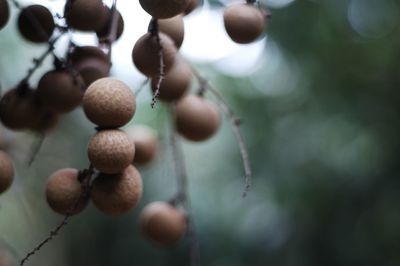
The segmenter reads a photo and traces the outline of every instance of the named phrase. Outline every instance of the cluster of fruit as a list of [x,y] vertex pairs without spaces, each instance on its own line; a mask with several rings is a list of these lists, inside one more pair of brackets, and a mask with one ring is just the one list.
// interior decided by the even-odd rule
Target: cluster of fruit
[[[64,168],[53,173],[48,180],[46,191],[47,201],[55,212],[66,215],[76,214],[82,211],[91,200],[98,209],[106,214],[117,215],[127,212],[136,206],[142,195],[142,181],[140,173],[133,164],[145,164],[155,157],[158,148],[156,136],[149,128],[136,126],[126,132],[118,128],[127,124],[133,117],[136,109],[135,96],[126,84],[114,78],[109,78],[111,43],[120,37],[124,28],[124,22],[114,3],[112,7],[108,7],[100,0],[67,0],[64,9],[65,25],[58,25],[55,21],[50,11],[45,6],[33,5],[22,8],[18,18],[18,30],[24,38],[35,43],[46,43],[49,47],[48,53],[52,52],[55,44],[61,35],[72,30],[95,32],[100,45],[78,47],[70,43],[63,60],[54,55],[54,68],[42,76],[35,91],[28,83],[31,72],[17,86],[6,93],[0,101],[0,119],[5,126],[14,130],[29,129],[40,132],[48,131],[57,123],[60,114],[69,112],[82,104],[86,117],[97,126],[97,132],[88,143],[88,156],[91,166],[82,172],[72,168]],[[215,134],[222,122],[217,105],[204,97],[204,84],[198,79],[201,87],[197,94],[189,93],[193,78],[198,76],[187,62],[179,56],[178,50],[184,40],[184,27],[183,16],[189,14],[198,4],[198,0],[140,0],[141,7],[152,16],[148,32],[138,39],[132,50],[132,60],[137,69],[149,78],[154,96],[173,107],[176,133],[191,141],[204,141]],[[164,245],[173,244],[186,233],[188,226],[187,210],[174,203],[157,201],[149,204],[142,211],[140,221],[143,232],[154,242]],[[254,42],[266,28],[266,13],[250,0],[247,4],[237,4],[227,7],[224,12],[224,20],[226,31],[233,41],[240,43]],[[11,183],[13,172],[12,164],[5,153],[0,152],[0,192],[4,191]],[[6,24],[9,16],[7,0],[0,0],[0,28]]]

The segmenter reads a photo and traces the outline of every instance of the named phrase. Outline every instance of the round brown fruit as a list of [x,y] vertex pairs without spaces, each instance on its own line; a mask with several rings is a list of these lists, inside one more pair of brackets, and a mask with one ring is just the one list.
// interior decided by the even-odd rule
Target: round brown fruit
[[108,174],[115,174],[120,173],[127,167],[131,164],[134,158],[135,151],[135,147],[133,141],[129,139],[129,136],[122,130],[113,129],[111,130],[102,130],[96,133],[92,138],[89,143],[88,148],[88,155],[89,159],[93,166],[101,172]]
[[37,95],[38,99],[45,108],[52,111],[61,113],[65,113],[71,111],[82,103],[84,83],[80,76],[74,75],[70,72],[65,70],[53,70],[48,72],[40,79],[37,90]]
[[54,20],[52,15],[50,11],[46,7],[39,5],[31,5],[22,9],[19,15],[18,20],[18,28],[23,37],[32,42],[36,43],[40,43],[47,42],[51,36],[54,30],[55,26]]
[[135,148],[135,156],[133,162],[135,164],[145,164],[153,160],[157,154],[158,148],[158,142],[155,131],[147,126],[141,125],[137,125],[127,129],[127,133],[132,141],[134,142]]
[[[110,26],[112,22],[112,12],[113,11],[109,10],[109,17],[108,21],[104,27],[100,30],[98,30],[97,29],[96,34],[99,40],[107,38],[110,32]],[[117,30],[115,38],[117,38],[114,40],[118,40],[121,36],[123,32],[124,28],[124,21],[122,16],[120,12],[116,10],[118,18],[117,26]]]
[[103,29],[106,25],[108,21],[109,17],[109,11],[107,7],[102,4],[104,3],[100,0],[75,0],[73,1],[67,1],[65,8],[65,17],[68,25],[78,30],[85,31],[97,31]]
[[108,76],[111,67],[111,63],[108,57],[100,48],[93,46],[83,46],[81,47],[76,47],[69,56],[69,60],[74,68],[81,76],[84,81],[85,85],[88,86],[93,82],[98,79]]
[[186,8],[183,13],[186,15],[190,14],[192,11],[198,7],[200,3],[198,2],[201,0],[190,0],[189,3],[189,4]]
[[[132,58],[134,63],[138,70],[142,72],[145,75],[151,77],[157,77],[160,73],[160,66],[159,47],[157,44],[157,36],[150,33],[145,33],[136,43],[133,49],[132,54]],[[172,67],[176,57],[177,50],[173,41],[170,37],[163,33],[159,33],[160,42],[162,49],[163,60],[164,66],[164,74]]]
[[189,0],[139,0],[140,3],[143,9],[153,17],[159,19],[170,18],[179,14],[183,12],[189,4]]
[[7,0],[0,0],[0,29],[1,29],[7,24],[9,17],[10,13],[9,12],[9,8]]
[[205,140],[209,138],[218,130],[220,123],[220,117],[217,106],[211,102],[199,96],[190,95],[183,98],[177,102],[176,109],[176,123],[177,131],[186,138],[193,141],[201,141]]
[[88,198],[83,196],[85,192],[83,187],[78,178],[79,173],[77,169],[69,168],[65,168],[57,171],[52,174],[49,178],[47,184],[46,191],[46,195],[47,201],[52,210],[60,214],[76,214],[80,212],[87,206],[88,202]]
[[254,41],[262,34],[265,29],[266,25],[266,20],[264,15],[262,11],[256,7],[252,5],[248,4],[235,4],[227,7],[224,11],[224,23],[226,31],[232,40],[235,42],[242,44],[250,43]]
[[[183,96],[188,90],[190,86],[192,79],[192,72],[189,66],[181,59],[177,58],[172,68],[168,71],[163,80],[160,86],[158,98],[163,101],[170,102],[177,100]],[[158,78],[154,78],[156,79],[152,79],[151,86],[154,94],[157,88]]]
[[15,130],[21,130],[30,128],[36,124],[40,118],[40,110],[36,102],[35,95],[34,91],[26,87],[22,88],[20,87],[9,90],[1,99],[0,102],[0,119],[4,126],[10,129]]
[[180,48],[182,44],[184,37],[184,24],[183,17],[180,13],[179,15],[166,19],[162,19],[158,20],[159,30],[169,36],[174,42],[177,48]]
[[11,158],[5,152],[1,151],[0,152],[0,193],[2,193],[6,191],[11,185],[13,181],[14,175],[14,167]]
[[83,108],[86,115],[89,120],[101,127],[108,128],[117,128],[122,126],[129,122],[133,116],[136,109],[135,100],[135,96],[128,86],[122,81],[112,78],[102,78],[92,83],[85,92],[83,99]]
[[110,215],[119,215],[127,212],[136,206],[142,195],[142,181],[141,176],[137,169],[130,164],[122,173],[111,175],[102,173],[94,180],[91,192],[91,198],[96,207],[103,212]]
[[171,205],[165,202],[153,202],[145,207],[142,212],[140,216],[140,222],[141,228],[144,234],[151,240],[161,245],[171,245],[175,243],[185,234],[187,226],[187,222],[185,214],[181,211],[175,208]]

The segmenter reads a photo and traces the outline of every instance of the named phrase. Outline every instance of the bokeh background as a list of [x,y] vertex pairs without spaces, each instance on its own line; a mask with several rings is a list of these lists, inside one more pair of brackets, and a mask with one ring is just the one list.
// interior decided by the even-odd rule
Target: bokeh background
[[[264,2],[273,13],[266,37],[251,45],[235,45],[230,42],[222,27],[222,2],[207,3],[185,19],[186,33],[182,53],[223,95],[244,122],[242,128],[249,150],[254,174],[253,188],[246,199],[241,198],[243,186],[241,161],[238,146],[227,119],[217,135],[205,143],[184,142],[185,158],[188,168],[193,215],[200,244],[202,265],[216,266],[269,265],[286,266],[373,265],[400,266],[400,90],[400,2],[396,0],[269,0]],[[156,162],[140,169],[144,180],[144,196],[139,206],[128,214],[117,217],[107,217],[91,206],[70,221],[69,225],[48,245],[43,248],[27,265],[59,266],[189,265],[188,240],[170,248],[160,248],[144,239],[137,226],[137,216],[145,204],[152,201],[169,199],[176,192],[176,181],[171,148],[168,142],[170,117],[165,106],[160,103],[154,111],[150,106],[151,95],[147,86],[138,97],[138,110],[130,125],[143,123],[157,130],[162,148]],[[0,246],[20,258],[47,235],[62,217],[53,213],[47,205],[44,193],[47,177],[55,170],[66,167],[85,168],[88,164],[86,153],[87,142],[95,131],[79,109],[64,117],[56,130],[48,134],[33,165],[27,166],[29,151],[38,138],[29,132],[11,133],[2,128],[1,133],[12,141],[9,150],[15,163],[17,175],[12,188],[0,197]],[[120,0],[118,5],[126,22],[126,32],[115,45],[113,75],[127,82],[134,90],[145,79],[134,68],[129,55],[136,39],[145,32],[149,18],[134,1]],[[26,43],[15,29],[16,9],[8,26],[0,32],[0,78],[3,91],[13,86],[23,77],[33,58],[46,48]],[[60,10],[63,1],[32,1]],[[93,42],[93,36],[79,34],[74,41],[84,43]],[[32,80],[33,85],[50,66],[48,61]]]

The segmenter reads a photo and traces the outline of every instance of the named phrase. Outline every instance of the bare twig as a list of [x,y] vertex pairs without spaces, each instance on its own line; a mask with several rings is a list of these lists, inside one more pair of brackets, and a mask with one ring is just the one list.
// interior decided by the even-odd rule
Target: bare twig
[[221,94],[203,77],[201,75],[196,69],[192,67],[192,71],[194,75],[199,82],[200,86],[198,93],[199,95],[203,95],[205,91],[208,91],[214,95],[220,107],[230,121],[239,146],[240,152],[242,158],[244,170],[244,177],[245,187],[241,197],[246,197],[247,194],[251,187],[252,179],[251,181],[252,173],[248,152],[248,150],[241,132],[240,128],[241,122],[240,118],[236,116],[234,112],[226,102]]
[[158,78],[155,91],[152,99],[151,106],[153,108],[155,107],[157,100],[158,95],[159,97],[160,92],[160,88],[163,80],[165,76],[165,70],[164,72],[165,67],[163,55],[163,49],[160,38],[159,33],[159,29],[158,20],[154,18],[153,17],[150,23],[149,30],[154,37],[156,38],[156,42],[158,49],[159,65],[159,69]]
[[138,97],[138,96],[143,90],[148,83],[149,83],[150,79],[148,78],[146,78],[139,86],[135,92],[135,96]]
[[42,241],[20,261],[20,266],[22,266],[28,261],[30,257],[36,254],[41,248],[52,240],[56,236],[57,236],[61,229],[68,224],[69,220],[74,213],[78,207],[82,200],[86,199],[89,196],[91,179],[94,172],[92,165],[90,165],[88,169],[85,169],[78,174],[78,180],[82,183],[83,191],[82,193],[71,209],[66,213],[63,219],[57,226],[54,230],[50,231],[50,233],[48,237]]
[[118,28],[118,20],[119,18],[116,6],[117,4],[117,0],[113,0],[113,1],[111,9],[111,19],[109,25],[108,33],[107,37],[101,40],[100,41],[101,44],[105,44],[107,48],[107,55],[109,59],[111,59],[112,49],[112,43],[116,40],[117,36]]
[[175,164],[175,169],[176,175],[178,179],[178,190],[175,197],[172,198],[169,202],[174,205],[181,204],[186,212],[187,225],[188,227],[187,232],[187,236],[190,242],[190,266],[200,266],[200,255],[199,242],[197,237],[193,220],[193,215],[191,207],[190,200],[188,193],[188,180],[186,167],[182,144],[178,135],[176,132],[175,123],[175,106],[173,106],[172,109],[171,133],[171,143],[173,154],[173,160]]
[[46,136],[44,132],[39,132],[41,133],[38,133],[34,142],[31,146],[31,147],[28,160],[28,166],[31,166],[35,159],[44,141]]

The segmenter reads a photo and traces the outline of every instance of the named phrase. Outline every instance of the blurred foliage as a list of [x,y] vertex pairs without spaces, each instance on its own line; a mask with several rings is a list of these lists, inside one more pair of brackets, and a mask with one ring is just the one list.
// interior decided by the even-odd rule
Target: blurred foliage
[[[400,50],[399,3],[393,0],[378,1],[383,6],[391,3],[395,20],[380,20],[385,9],[374,9],[374,16],[360,18],[367,22],[370,18],[384,25],[373,30],[386,33],[378,36],[367,36],[350,22],[350,5],[366,8],[374,2],[353,0],[319,1],[298,0],[286,7],[272,10],[273,16],[268,31],[267,47],[277,46],[285,64],[280,64],[269,74],[268,61],[251,76],[243,78],[217,75],[211,81],[224,95],[244,121],[242,128],[249,147],[254,174],[254,188],[245,200],[241,200],[242,181],[240,177],[243,170],[233,134],[227,121],[215,138],[205,143],[196,144],[185,142],[186,159],[190,177],[190,193],[193,204],[195,222],[200,243],[202,264],[211,266],[266,265],[326,266],[333,265],[400,265],[400,183],[398,158],[400,150],[400,93],[399,88]],[[141,169],[145,184],[144,197],[139,207],[131,213],[120,217],[106,217],[91,206],[82,214],[72,219],[68,227],[49,245],[30,261],[30,265],[100,265],[188,265],[188,240],[165,250],[144,240],[137,226],[137,216],[143,205],[152,200],[168,199],[174,192],[176,187],[171,152],[168,142],[168,117],[165,107],[150,110],[148,96],[143,96],[133,123],[143,122],[159,130],[163,151],[155,163]],[[0,197],[0,239],[20,257],[42,238],[62,218],[52,213],[46,205],[43,192],[47,176],[56,169],[71,166],[83,169],[87,165],[86,144],[94,129],[85,120],[80,109],[66,117],[59,128],[47,137],[35,163],[31,168],[27,168],[24,160],[33,136],[19,134],[15,137],[17,144],[12,153],[17,163],[17,180],[12,190]],[[12,52],[10,42],[1,37],[1,74],[11,75],[3,58],[4,51],[10,51],[6,58],[17,57],[17,53]],[[23,69],[13,69],[14,75],[8,80],[18,80],[17,74]],[[213,66],[202,66],[206,72]]]

